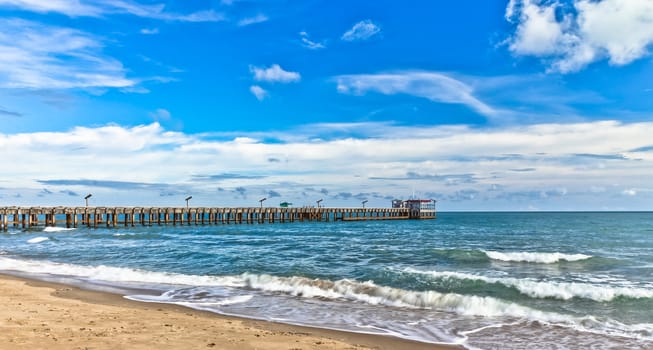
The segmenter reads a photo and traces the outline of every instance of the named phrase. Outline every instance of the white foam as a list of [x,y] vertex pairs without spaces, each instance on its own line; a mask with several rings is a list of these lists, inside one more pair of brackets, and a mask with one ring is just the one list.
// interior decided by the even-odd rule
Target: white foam
[[443,271],[423,271],[411,268],[407,268],[402,271],[410,273],[427,275],[437,278],[448,278],[464,280],[471,280],[482,281],[488,283],[498,283],[519,290],[521,293],[533,298],[554,298],[563,300],[567,300],[577,297],[602,302],[610,301],[618,297],[641,298],[653,298],[653,289],[641,288],[629,286],[611,286],[604,284],[595,284],[575,282],[540,281],[526,278],[522,279],[506,277],[498,278],[466,273]]
[[211,307],[220,306],[226,306],[249,302],[253,297],[253,295],[240,295],[224,298],[220,300],[210,301],[195,301],[191,302],[185,301],[175,301],[169,297],[165,293],[161,296],[141,295],[134,295],[126,296],[124,297],[131,300],[149,302],[168,303],[199,309],[205,309],[212,310]]
[[538,310],[495,298],[430,291],[413,291],[377,285],[371,281],[363,282],[346,279],[335,281],[297,277],[278,277],[269,275],[247,274],[232,276],[211,276],[189,275],[102,266],[84,266],[43,261],[19,260],[0,256],[0,270],[10,270],[31,273],[72,276],[107,282],[128,282],[151,283],[171,285],[239,287],[306,298],[320,298],[346,300],[374,305],[383,305],[399,307],[420,308],[452,312],[462,315],[490,317],[511,317],[559,325],[585,331],[612,334],[653,341],[653,324],[626,325],[613,320],[598,320],[591,316],[579,317]]
[[507,252],[487,251],[483,251],[490,259],[511,262],[524,262],[550,264],[562,261],[568,261],[570,262],[584,260],[591,258],[593,256],[582,254],[567,254],[556,252],[552,253],[538,252]]
[[58,232],[75,230],[75,228],[54,227],[53,227],[49,226],[43,229],[43,232]]
[[453,312],[461,315],[489,317],[508,317],[534,321],[571,328],[581,331],[622,336],[631,338],[644,339],[653,341],[653,324],[645,324],[627,325],[614,320],[606,319],[600,320],[592,316],[578,317],[533,309],[525,306],[491,297],[485,297],[452,293],[441,293],[434,291],[412,291],[377,285],[370,281],[360,282],[345,279],[337,281],[332,281],[299,277],[278,277],[266,275],[245,274],[240,276],[246,281],[248,287],[266,291],[281,292],[302,297],[338,299],[344,299],[376,305],[420,308]]
[[50,240],[49,239],[48,237],[37,237],[27,240],[27,243],[34,244],[40,243],[46,241]]
[[197,286],[242,286],[243,284],[240,278],[227,276],[222,277],[210,276],[190,275],[162,272],[155,272],[136,269],[112,267],[102,265],[96,266],[87,266],[45,261],[27,260],[21,260],[4,257],[0,257],[0,270],[11,270],[37,274],[48,274],[60,276],[70,276],[84,278],[91,280],[111,282],[125,282],[182,285]]

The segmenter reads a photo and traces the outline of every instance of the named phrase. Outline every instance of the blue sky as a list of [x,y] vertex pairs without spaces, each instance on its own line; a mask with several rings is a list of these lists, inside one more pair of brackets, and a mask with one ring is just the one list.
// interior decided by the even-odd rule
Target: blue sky
[[84,194],[93,193],[95,205],[183,205],[186,195],[193,195],[193,205],[257,205],[260,198],[269,197],[268,206],[284,201],[307,206],[322,198],[328,206],[389,205],[389,200],[413,195],[437,199],[439,210],[651,210],[653,202],[653,187],[648,180],[653,171],[653,0],[381,1],[284,1],[208,0],[204,1],[68,0],[0,0],[0,205],[82,205]]

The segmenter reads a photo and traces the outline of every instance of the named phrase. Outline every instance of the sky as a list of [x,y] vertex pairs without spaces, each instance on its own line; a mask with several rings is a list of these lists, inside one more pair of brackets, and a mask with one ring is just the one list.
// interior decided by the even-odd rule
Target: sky
[[457,1],[219,0],[0,0],[0,206],[83,205],[86,194],[91,194],[90,206],[183,206],[188,195],[192,206],[258,206],[261,198],[268,207],[286,201],[296,206],[314,205],[320,198],[325,206],[359,207],[367,199],[367,206],[389,207],[391,199],[436,198],[439,211],[482,210],[653,210],[653,0],[461,0]]

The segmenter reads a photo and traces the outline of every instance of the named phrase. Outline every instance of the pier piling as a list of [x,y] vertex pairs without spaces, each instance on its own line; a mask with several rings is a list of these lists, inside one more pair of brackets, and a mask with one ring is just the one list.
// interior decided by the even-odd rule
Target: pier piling
[[228,224],[251,224],[307,222],[326,222],[349,221],[427,219],[435,219],[435,210],[417,217],[409,208],[318,208],[312,207],[292,208],[284,207],[280,208],[242,207],[237,208],[177,207],[0,207],[0,231],[7,231],[10,225],[26,229],[36,226],[56,226],[61,223],[68,228],[75,228],[80,225],[90,228],[97,228],[103,225],[107,227],[116,227],[121,224],[125,227],[158,225],[163,226],[178,226]]

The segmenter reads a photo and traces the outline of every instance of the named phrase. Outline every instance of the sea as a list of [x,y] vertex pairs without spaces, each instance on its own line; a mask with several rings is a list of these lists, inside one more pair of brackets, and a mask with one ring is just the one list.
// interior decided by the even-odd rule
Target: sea
[[436,220],[363,221],[359,222],[312,222],[97,228],[11,228],[0,236],[0,272],[122,294],[129,299],[150,303],[168,303],[223,314],[261,320],[396,337],[432,343],[459,345],[468,349],[653,349],[653,212],[440,212]]

